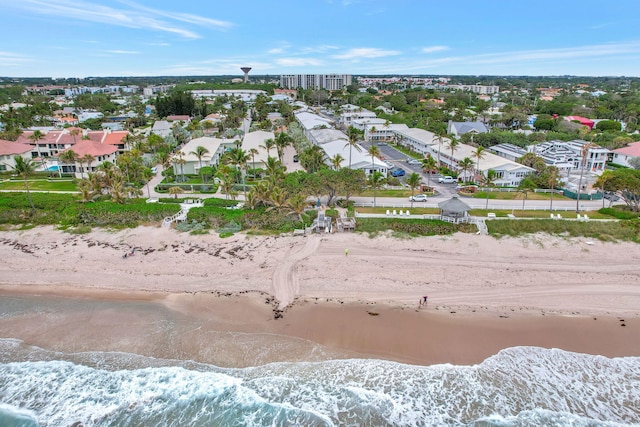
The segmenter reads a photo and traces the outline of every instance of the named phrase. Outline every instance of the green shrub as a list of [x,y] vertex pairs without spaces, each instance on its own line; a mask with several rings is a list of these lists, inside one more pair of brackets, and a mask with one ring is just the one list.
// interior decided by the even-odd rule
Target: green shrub
[[460,230],[456,224],[449,223],[444,221],[436,220],[408,219],[377,218],[358,218],[357,223],[356,230],[373,234],[390,230],[411,235],[421,236],[438,235],[448,235]]
[[640,213],[631,211],[627,206],[619,207],[601,208],[598,212],[602,214],[608,215],[616,218],[624,220],[631,219],[636,219],[640,217]]

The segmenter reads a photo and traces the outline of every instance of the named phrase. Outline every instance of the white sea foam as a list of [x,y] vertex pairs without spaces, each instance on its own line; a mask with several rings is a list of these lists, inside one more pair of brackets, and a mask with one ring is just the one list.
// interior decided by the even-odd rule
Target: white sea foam
[[[180,362],[165,362],[133,355],[96,353],[64,356],[75,363],[60,360],[61,354],[27,349],[18,342],[0,340],[0,354],[5,362],[13,351],[15,359],[32,360],[0,364],[0,401],[12,408],[23,408],[43,426],[70,425],[77,421],[90,425],[210,425],[214,424],[245,425],[393,425],[512,426],[545,425],[597,426],[632,425],[640,421],[640,358],[610,358],[529,347],[507,349],[475,366],[438,365],[422,367],[377,360],[345,360],[311,363],[278,363],[246,369],[221,369],[213,366],[186,363],[182,366],[166,366]],[[139,367],[147,360],[149,368],[117,369],[119,359]]]

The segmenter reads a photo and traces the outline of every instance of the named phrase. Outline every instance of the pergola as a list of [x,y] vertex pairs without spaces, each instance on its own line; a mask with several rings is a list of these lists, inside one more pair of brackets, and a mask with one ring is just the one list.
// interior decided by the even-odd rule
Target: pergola
[[469,217],[468,216],[468,211],[472,208],[458,198],[458,196],[453,196],[451,199],[441,202],[437,205],[440,209],[440,219],[444,221],[456,223],[467,222]]

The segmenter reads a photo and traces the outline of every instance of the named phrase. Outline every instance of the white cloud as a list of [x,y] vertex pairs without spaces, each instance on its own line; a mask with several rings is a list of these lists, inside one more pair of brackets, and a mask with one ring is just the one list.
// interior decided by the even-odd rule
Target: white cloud
[[422,53],[434,53],[436,52],[449,50],[449,47],[439,45],[441,46],[435,46],[423,47],[421,50]]
[[330,45],[320,45],[318,46],[313,46],[303,47],[300,52],[301,54],[318,53],[322,53],[326,52],[330,50],[335,50],[340,48],[338,46]]
[[106,51],[106,52],[114,54],[118,54],[133,55],[141,54],[141,52],[137,51],[118,50],[110,50]]
[[278,65],[286,67],[293,67],[314,66],[320,66],[324,63],[320,60],[312,58],[280,58],[275,61]]
[[392,50],[386,50],[375,48],[355,48],[349,50],[342,54],[334,55],[333,58],[340,59],[350,59],[371,58],[375,58],[398,55],[402,52],[398,51]]
[[26,56],[10,52],[6,52],[0,51],[0,66],[16,66],[23,65],[24,63],[33,61],[33,58]]
[[189,39],[202,38],[199,34],[188,28],[178,25],[178,23],[186,23],[221,30],[229,29],[233,24],[225,21],[221,21],[184,13],[173,13],[141,6],[131,2],[120,2],[129,7],[114,8],[80,0],[75,1],[69,0],[59,0],[52,2],[45,0],[23,0],[10,4],[10,7],[25,9],[33,13],[63,17],[67,22],[80,21],[86,21],[137,29],[145,29],[171,33]]

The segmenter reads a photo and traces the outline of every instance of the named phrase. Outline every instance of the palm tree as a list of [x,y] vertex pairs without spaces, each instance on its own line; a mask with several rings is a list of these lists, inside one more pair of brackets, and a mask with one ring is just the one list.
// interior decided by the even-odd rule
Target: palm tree
[[240,171],[243,186],[244,194],[246,198],[245,173],[246,175],[247,164],[249,156],[243,149],[239,148],[235,148],[229,152],[230,160],[236,167]]
[[[606,189],[606,185],[613,176],[613,172],[608,170],[605,170],[596,181],[594,185],[599,188],[601,189],[603,196],[603,209],[605,206],[605,200],[606,198],[604,197]],[[610,207],[612,202],[610,199]]]
[[356,150],[360,152],[361,150],[360,146],[357,144],[359,135],[358,131],[354,127],[350,126],[347,131],[347,134],[349,139],[347,143],[344,147],[349,147],[349,168],[351,168],[352,162],[352,148],[356,148]]
[[379,188],[382,184],[384,180],[384,176],[381,172],[377,171],[374,171],[369,177],[368,182],[371,187],[372,187],[374,196],[373,201],[373,207],[377,206],[376,205],[376,189]]
[[39,140],[43,139],[44,138],[44,134],[39,130],[35,130],[32,135],[29,136],[29,138],[35,145],[43,168],[44,170],[44,160],[41,153],[39,145]]
[[377,131],[377,130],[375,126],[372,126],[369,132],[370,138],[368,139],[372,140],[371,135],[371,134],[375,134]]
[[415,172],[414,172],[410,174],[406,180],[407,186],[408,184],[411,190],[411,206],[413,209],[413,198],[415,190],[421,183],[421,178],[419,174]]
[[327,157],[326,153],[323,148],[317,145],[312,145],[303,151],[300,156],[300,162],[305,169],[310,173],[314,173],[321,169],[324,165]]
[[14,170],[17,175],[22,177],[23,179],[29,202],[33,211],[35,208],[30,192],[28,184],[27,178],[35,172],[35,166],[34,162],[30,159],[25,159],[20,156],[14,156]]
[[267,155],[270,156],[270,149],[274,147],[275,145],[275,140],[271,138],[264,140],[264,145],[260,145],[260,148],[263,148],[267,150]]
[[524,212],[525,208],[525,203],[527,199],[528,193],[536,188],[535,183],[530,179],[526,177],[520,182],[520,183],[517,188],[518,188],[519,193],[520,191],[523,195],[523,204],[522,209]]
[[81,164],[83,163],[83,162],[87,164],[87,168],[86,170],[88,175],[90,171],[90,165],[95,161],[95,157],[88,153],[84,155],[79,159]]
[[76,140],[76,136],[80,135],[82,130],[76,127],[70,130],[69,133],[71,135],[75,146]]
[[462,170],[463,173],[463,177],[466,177],[467,173],[468,172],[472,170],[473,170],[474,163],[472,159],[468,157],[466,157],[458,163],[458,167]]
[[265,171],[268,177],[270,182],[275,185],[280,182],[280,180],[284,177],[284,173],[285,169],[279,160],[273,157],[269,156],[265,165]]
[[178,152],[171,160],[171,161],[174,165],[178,165],[180,166],[181,178],[181,182],[184,182],[185,180],[184,174],[184,170],[183,166],[186,164],[186,160],[184,159],[182,151],[178,151]]
[[291,144],[292,140],[287,133],[283,132],[281,132],[276,135],[275,144],[277,151],[279,160],[282,162],[283,161],[284,149]]
[[438,146],[437,161],[438,167],[441,167],[441,162],[440,158],[441,148],[444,136],[442,134],[438,134],[437,136],[438,142]]
[[256,148],[252,148],[248,150],[248,154],[251,155],[252,161],[252,169],[256,169],[255,156],[257,154],[259,154],[259,150],[256,149]]
[[291,213],[297,214],[299,221],[303,222],[303,215],[308,205],[307,199],[307,195],[302,193],[298,193],[288,198],[287,202],[287,206],[291,209]]
[[427,158],[423,159],[422,164],[423,169],[427,174],[427,186],[430,187],[430,182],[431,172],[436,169],[437,165],[436,161],[433,157],[429,155]]
[[[579,183],[578,187],[576,205],[576,212],[579,213],[580,211],[579,207],[584,171],[587,161],[587,156],[589,151],[592,147],[596,147],[596,145],[592,143],[587,143],[583,145],[581,150],[580,173]],[[588,128],[586,125],[582,128]]]
[[[495,170],[489,169],[486,176],[487,177],[483,176],[483,185],[488,188],[492,187],[497,177],[497,174]],[[485,209],[488,209],[489,193],[490,192],[485,190],[486,194],[486,202]]]
[[[201,170],[202,168],[202,159],[205,155],[209,153],[208,149],[202,146],[197,146],[195,150],[189,153],[192,154],[198,159],[200,168],[198,169]],[[201,179],[203,183],[204,181],[201,174]]]
[[[378,147],[374,144],[368,149],[368,153],[371,157],[372,164],[371,165],[371,174],[375,173],[375,166],[374,162],[375,158],[376,157],[380,155],[380,151]],[[373,189],[374,197],[374,207],[375,205],[376,191],[376,187],[374,185]]]
[[475,151],[472,152],[472,154],[476,159],[476,168],[477,174],[481,174],[479,164],[480,164],[480,160],[485,157],[486,153],[485,152],[485,148],[482,146],[478,146]]
[[74,174],[75,170],[75,164],[78,159],[78,156],[73,150],[69,149],[59,154],[59,159],[62,163],[66,165],[70,165],[72,164],[74,165],[72,171]]
[[174,198],[177,199],[178,195],[179,194],[183,194],[184,192],[184,191],[181,187],[177,186],[174,186],[169,188],[169,194],[174,195]]
[[332,165],[335,170],[339,170],[343,161],[345,160],[343,156],[339,153],[336,153],[330,160]]
[[454,153],[459,145],[460,145],[460,143],[457,139],[452,137],[449,141],[447,145],[451,152],[451,169],[453,169],[454,165]]
[[551,190],[550,197],[550,211],[554,210],[553,209],[553,200],[554,188],[556,185],[556,181],[557,169],[556,167],[552,167],[548,182]]
[[85,203],[91,201],[95,195],[92,184],[88,178],[83,178],[78,181],[77,187],[80,192],[81,198],[81,202]]

